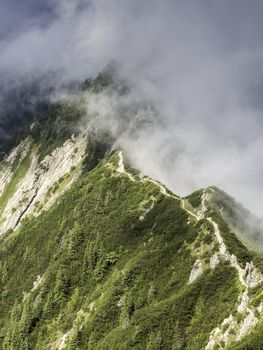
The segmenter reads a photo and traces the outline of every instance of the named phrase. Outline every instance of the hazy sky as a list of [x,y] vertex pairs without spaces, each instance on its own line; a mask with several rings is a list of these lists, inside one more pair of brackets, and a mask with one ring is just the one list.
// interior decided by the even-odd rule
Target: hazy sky
[[91,1],[73,0],[40,1],[34,0],[2,0],[0,6],[0,74],[7,73],[18,80],[29,74],[35,75],[61,70],[65,79],[83,79],[98,72],[112,59],[117,59],[122,65],[123,74],[132,81],[140,95],[153,100],[166,127],[150,132],[142,130],[137,140],[120,140],[134,164],[150,175],[162,181],[177,193],[185,194],[201,187],[216,185],[227,191],[259,215],[263,216],[263,101],[262,97],[263,85],[263,20],[263,0],[95,0]]

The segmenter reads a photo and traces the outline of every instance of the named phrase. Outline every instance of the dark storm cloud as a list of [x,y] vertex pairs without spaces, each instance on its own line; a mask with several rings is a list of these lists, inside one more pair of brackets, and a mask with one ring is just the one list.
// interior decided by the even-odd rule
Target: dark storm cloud
[[[262,0],[183,0],[110,0],[83,1],[79,0],[57,0],[44,6],[36,1],[26,1],[24,8],[18,0],[2,4],[1,16],[9,19],[0,28],[5,35],[0,42],[0,73],[8,72],[18,79],[29,74],[38,75],[51,71],[63,71],[63,79],[83,79],[98,72],[112,59],[117,59],[122,64],[122,72],[135,86],[140,95],[153,100],[165,126],[152,132],[143,129],[136,140],[120,140],[121,145],[126,149],[129,156],[136,166],[165,183],[176,192],[183,194],[212,184],[221,187],[232,194],[262,216],[263,210],[263,138],[262,106],[263,48],[262,41],[263,25],[262,16],[263,4]],[[10,23],[16,19],[18,24],[15,33]],[[104,109],[97,104],[98,112],[105,113]],[[101,104],[107,100],[107,96],[101,96]]]

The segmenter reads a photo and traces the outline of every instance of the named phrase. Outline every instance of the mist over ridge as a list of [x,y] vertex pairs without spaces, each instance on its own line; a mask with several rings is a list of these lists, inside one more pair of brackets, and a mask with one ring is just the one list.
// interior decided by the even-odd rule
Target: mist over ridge
[[[187,2],[165,0],[161,2],[154,0],[139,1],[115,0],[109,3],[105,0],[89,1],[51,1],[45,10],[36,4],[36,11],[25,12],[19,19],[17,29],[11,31],[6,27],[1,28],[0,75],[7,77],[4,81],[20,82],[25,76],[40,77],[52,71],[59,73],[53,84],[60,86],[73,80],[81,81],[90,76],[95,77],[113,58],[119,62],[122,77],[131,82],[133,90],[128,96],[120,98],[110,93],[88,96],[88,113],[97,113],[113,133],[120,120],[123,109],[139,100],[151,101],[158,112],[159,123],[139,129],[136,137],[121,137],[117,140],[127,153],[134,166],[164,183],[175,192],[184,195],[200,188],[215,185],[230,193],[256,214],[262,217],[263,207],[262,179],[263,169],[263,153],[262,90],[263,56],[261,40],[262,25],[260,15],[263,6],[261,1],[254,1],[249,4],[245,1],[222,2],[192,1]],[[150,109],[142,112],[151,113]],[[130,118],[136,117],[131,113]]]

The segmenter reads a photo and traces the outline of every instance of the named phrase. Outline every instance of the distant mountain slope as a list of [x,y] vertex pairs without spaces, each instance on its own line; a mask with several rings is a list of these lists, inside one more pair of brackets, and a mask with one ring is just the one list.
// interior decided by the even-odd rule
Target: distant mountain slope
[[[262,290],[261,257],[247,249],[230,229],[215,201],[218,190],[214,188],[199,191],[186,198],[180,198],[156,181],[142,175],[124,163],[122,152],[111,150],[111,146],[79,135],[54,149],[50,155],[42,156],[42,147],[26,139],[1,165],[1,227],[10,229],[2,235],[0,246],[0,329],[0,344],[3,349],[195,349],[262,349],[262,340],[258,335],[262,328]],[[24,212],[18,224],[9,226],[5,222],[17,223],[16,210]],[[68,160],[64,167],[56,163],[60,156]],[[34,176],[35,182],[29,181]]]
[[246,242],[250,246],[258,251],[262,253],[263,251],[263,237],[262,233],[263,225],[262,220],[256,217],[233,198],[218,188],[213,188],[215,189],[214,196],[211,197],[211,205],[222,217],[229,225],[232,231],[242,240]]

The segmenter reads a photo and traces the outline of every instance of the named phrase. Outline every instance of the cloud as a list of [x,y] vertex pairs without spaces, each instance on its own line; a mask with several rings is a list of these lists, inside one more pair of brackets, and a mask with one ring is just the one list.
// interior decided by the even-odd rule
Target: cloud
[[[7,73],[18,79],[29,74],[40,75],[52,71],[62,71],[64,80],[81,79],[95,75],[112,59],[118,60],[122,68],[122,75],[130,80],[141,97],[154,101],[163,125],[150,130],[143,128],[135,138],[119,139],[133,164],[148,174],[162,181],[178,194],[186,194],[200,187],[215,185],[224,189],[259,215],[263,214],[263,137],[262,103],[263,49],[261,42],[263,27],[261,16],[263,5],[261,0],[248,1],[243,0],[223,1],[191,0],[187,1],[171,0],[158,1],[154,0],[122,0],[66,1],[58,0],[49,4],[47,10],[36,10],[34,17],[31,13],[15,34],[5,36],[0,42],[0,74]],[[108,114],[111,107],[116,112],[116,107],[111,105],[102,112]],[[117,121],[111,111],[111,126]]]

